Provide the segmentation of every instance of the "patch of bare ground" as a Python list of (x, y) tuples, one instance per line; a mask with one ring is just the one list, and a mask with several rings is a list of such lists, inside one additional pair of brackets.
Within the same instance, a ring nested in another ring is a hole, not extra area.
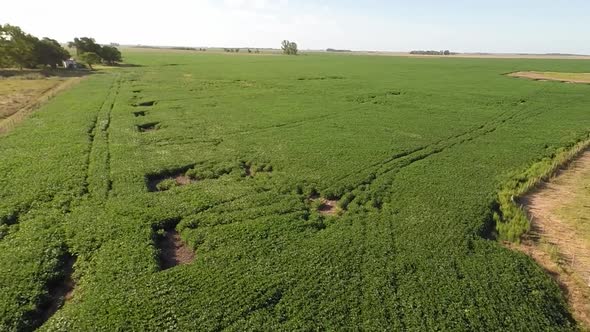
[(193, 262), (195, 257), (195, 252), (181, 239), (180, 235), (176, 229), (176, 226), (180, 220), (174, 220), (158, 232), (156, 244), (159, 249), (159, 257), (160, 269), (163, 270), (169, 269), (176, 266), (181, 265), (189, 264)]
[(38, 320), (40, 325), (45, 322), (59, 310), (64, 304), (72, 299), (75, 284), (72, 278), (73, 271), (73, 267), (76, 261), (76, 257), (69, 255), (67, 255), (64, 260), (63, 265), (63, 277), (49, 285), (48, 299), (39, 307)]
[(150, 174), (146, 176), (146, 184), (149, 192), (165, 191), (171, 189), (172, 187), (189, 185), (198, 181), (186, 175), (187, 171), (195, 165), (189, 165), (184, 167), (176, 169), (163, 171), (163, 172), (155, 174)]
[[(586, 329), (590, 329), (590, 243), (588, 219), (584, 217), (575, 218), (572, 210), (582, 211), (589, 208), (588, 199), (590, 192), (580, 184), (590, 178), (590, 150), (586, 150), (579, 158), (572, 162), (566, 170), (562, 170), (556, 177), (520, 200), (527, 212), (531, 221), (531, 230), (523, 240), (521, 244), (508, 246), (527, 254), (537, 261), (561, 286), (567, 298), (574, 316)], [(564, 206), (568, 213), (563, 213)]]
[(148, 188), (151, 192), (160, 191), (165, 191), (171, 189), (167, 186), (162, 186), (160, 185), (167, 181), (169, 182), (173, 182), (172, 186), (183, 186), (188, 185), (197, 181), (185, 175), (181, 174), (174, 176), (166, 176), (157, 178), (153, 178), (148, 181)]
[(154, 122), (152, 123), (148, 123), (136, 126), (139, 132), (148, 132), (155, 131), (159, 129), (159, 124), (158, 122)]
[(548, 72), (528, 72), (522, 71), (508, 74), (508, 76), (520, 78), (524, 78), (539, 81), (545, 82), (550, 81), (555, 81), (567, 83), (573, 83), (590, 84), (590, 73), (570, 73)]
[(245, 174), (246, 177), (252, 177), (252, 170), (250, 165), (244, 165), (243, 167)]
[(150, 107), (155, 105), (156, 103), (156, 101), (144, 101), (146, 102), (142, 102), (134, 104), (132, 105), (135, 107)]
[(317, 206), (317, 210), (321, 215), (330, 216), (334, 216), (338, 215), (341, 211), (340, 207), (338, 207), (338, 200), (332, 200), (320, 197), (318, 194), (312, 194), (309, 198), (309, 202), (318, 204)]
[(318, 209), (319, 213), (325, 215), (329, 215), (333, 216), (338, 214), (339, 210), (337, 206), (338, 201), (334, 200), (323, 199)]

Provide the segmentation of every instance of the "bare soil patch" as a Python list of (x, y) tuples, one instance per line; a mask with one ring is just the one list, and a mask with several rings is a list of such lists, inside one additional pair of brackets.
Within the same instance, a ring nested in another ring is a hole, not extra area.
[(573, 83), (590, 84), (590, 73), (569, 73), (547, 72), (515, 72), (508, 74), (508, 76), (520, 78), (525, 78), (544, 82), (551, 81), (555, 81), (567, 83)]
[(246, 177), (252, 177), (252, 170), (250, 165), (244, 165), (243, 167)]
[(338, 215), (341, 210), (338, 206), (338, 200), (332, 200), (320, 197), (320, 194), (314, 193), (308, 198), (309, 202), (314, 203), (319, 203), (317, 210), (321, 215), (332, 216)]
[(159, 122), (154, 122), (152, 123), (148, 123), (140, 125), (137, 125), (137, 127), (138, 131), (143, 132), (147, 132), (154, 131), (159, 129)]
[(586, 150), (577, 160), (572, 162), (567, 170), (563, 170), (552, 180), (520, 200), (529, 215), (531, 222), (531, 231), (520, 245), (514, 245), (515, 249), (525, 252), (533, 258), (555, 278), (565, 292), (574, 315), (578, 321), (590, 329), (590, 238), (587, 231), (590, 227), (588, 218), (573, 218), (570, 210), (567, 214), (562, 213), (564, 208), (582, 211), (579, 215), (583, 215), (584, 208), (590, 215), (590, 205), (588, 201), (590, 191), (580, 186), (581, 182), (590, 177), (590, 150)]
[(187, 245), (181, 238), (180, 235), (176, 229), (177, 224), (179, 223), (180, 219), (176, 219), (166, 223), (163, 228), (157, 231), (156, 240), (156, 244), (159, 249), (159, 261), (161, 270), (165, 270), (180, 265), (190, 264), (194, 261), (195, 255), (194, 250)]
[(338, 213), (337, 201), (333, 200), (323, 199), (321, 204), (318, 209), (319, 213), (325, 215), (337, 215)]
[(182, 186), (197, 182), (198, 180), (192, 178), (186, 175), (187, 171), (195, 165), (189, 165), (184, 167), (171, 170), (167, 170), (160, 173), (154, 174), (150, 174), (146, 176), (146, 184), (149, 192), (165, 191), (170, 189), (176, 186)]
[(344, 78), (346, 77), (333, 75), (334, 76), (327, 76), (309, 77), (300, 77), (296, 80), (303, 81), (315, 81), (320, 80), (318, 81), (329, 80), (339, 80), (346, 79)]
[(135, 107), (149, 107), (153, 106), (158, 102), (154, 101), (145, 101), (147, 102), (142, 102), (134, 104), (132, 105)]
[(73, 268), (77, 258), (71, 255), (67, 255), (64, 259), (63, 266), (63, 276), (61, 279), (54, 282), (49, 285), (49, 292), (47, 300), (39, 307), (39, 325), (41, 325), (57, 312), (65, 303), (72, 299), (75, 283), (72, 278)]

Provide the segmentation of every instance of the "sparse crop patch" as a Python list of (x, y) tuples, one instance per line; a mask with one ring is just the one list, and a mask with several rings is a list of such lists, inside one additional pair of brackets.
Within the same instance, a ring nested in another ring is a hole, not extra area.
[(134, 104), (133, 106), (138, 107), (149, 107), (153, 106), (158, 102), (154, 101), (144, 101), (146, 102), (142, 102)]
[(148, 132), (155, 131), (159, 129), (160, 129), (160, 123), (158, 122), (152, 122), (148, 123), (139, 125), (136, 125), (137, 130), (140, 132)]
[(76, 257), (68, 254), (61, 259), (61, 271), (56, 279), (51, 281), (48, 286), (48, 294), (39, 307), (37, 316), (38, 325), (40, 325), (46, 321), (58, 311), (64, 304), (72, 299), (75, 286), (75, 283), (72, 277), (74, 272), (74, 265), (76, 261)]
[(322, 197), (314, 190), (310, 196), (309, 196), (308, 200), (311, 205), (312, 209), (318, 211), (320, 215), (327, 216), (336, 216), (342, 213), (343, 209), (338, 205), (339, 201), (335, 199), (329, 199)]
[(176, 229), (178, 224), (182, 220), (179, 218), (173, 218), (165, 221), (159, 225), (154, 227), (154, 241), (158, 251), (158, 261), (161, 270), (166, 270), (179, 265), (184, 265), (192, 263), (195, 257), (195, 252), (181, 239), (180, 235)]
[(361, 104), (365, 104), (369, 103), (377, 105), (381, 104), (382, 105), (387, 104), (391, 102), (393, 97), (400, 96), (402, 93), (399, 91), (389, 91), (381, 93), (371, 93), (353, 97), (349, 97), (348, 100), (354, 102)]
[(184, 167), (166, 170), (158, 173), (154, 173), (146, 175), (145, 179), (147, 188), (149, 192), (165, 191), (169, 190), (175, 187), (187, 185), (197, 181), (198, 180), (187, 175), (188, 171), (195, 165), (189, 165)]
[(331, 75), (333, 76), (325, 76), (305, 77), (300, 77), (296, 80), (303, 81), (312, 81), (335, 80), (342, 80), (346, 78), (342, 76)]

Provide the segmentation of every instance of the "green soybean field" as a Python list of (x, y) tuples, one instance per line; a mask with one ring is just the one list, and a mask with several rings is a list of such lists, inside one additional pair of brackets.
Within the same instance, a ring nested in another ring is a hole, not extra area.
[(309, 53), (299, 57), (126, 50), (125, 61), (134, 65), (99, 71), (56, 97), (0, 139), (0, 331), (308, 331), (312, 330), (421, 331), (568, 331), (578, 329), (558, 284), (530, 258), (501, 244), (522, 230), (502, 216), (500, 192), (538, 162), (550, 159), (590, 137), (590, 85), (530, 80), (505, 75), (519, 71), (583, 73), (590, 71), (587, 60), (419, 58)]

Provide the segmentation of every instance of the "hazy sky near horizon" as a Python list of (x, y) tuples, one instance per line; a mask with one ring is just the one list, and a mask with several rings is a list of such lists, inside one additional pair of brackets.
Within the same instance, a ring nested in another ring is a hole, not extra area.
[(0, 8), (0, 24), (8, 23), (19, 26), (26, 31), (39, 37), (51, 37), (63, 43), (82, 36), (94, 37), (99, 43), (109, 43), (180, 46), (237, 47), (279, 47), (281, 40), (286, 39), (298, 42), (300, 49), (320, 49), (331, 48), (361, 50), (401, 51), (432, 49), (436, 50), (447, 49), (463, 52), (569, 53), (590, 54), (590, 0), (416, 0), (412, 1), (380, 0), (353, 1), (349, 0), (191, 0), (145, 1), (106, 0), (90, 3), (53, 2), (44, 0), (22, 0), (3, 3)]

